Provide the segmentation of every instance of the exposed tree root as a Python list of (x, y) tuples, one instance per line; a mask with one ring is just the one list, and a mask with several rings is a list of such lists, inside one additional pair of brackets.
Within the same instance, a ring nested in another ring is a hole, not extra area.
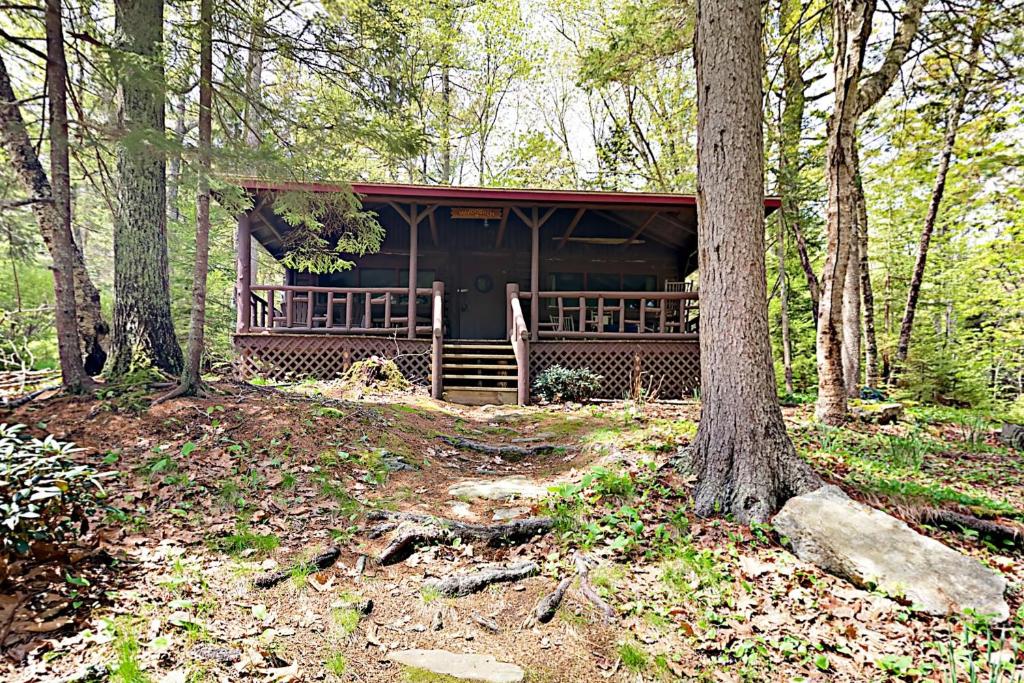
[(557, 447), (550, 444), (540, 444), (528, 447), (511, 444), (494, 445), (478, 441), (445, 435), (440, 437), (445, 442), (454, 447), (472, 450), (490, 455), (495, 455), (512, 462), (551, 452)]
[(982, 519), (978, 517), (946, 509), (925, 507), (916, 510), (914, 515), (920, 523), (940, 526), (954, 529), (958, 527), (975, 531), (997, 543), (1003, 543), (1008, 542), (1014, 546), (1018, 546), (1024, 543), (1024, 529), (995, 521)]
[(555, 615), (563, 600), (565, 594), (576, 576), (574, 575), (562, 579), (554, 590), (539, 601), (533, 612), (533, 617), (540, 623), (548, 623)]
[(154, 399), (151, 405), (157, 405), (178, 397), (187, 396), (194, 396), (198, 398), (205, 398), (209, 396), (204, 384), (200, 383), (197, 387), (191, 388), (187, 385), (183, 383), (178, 383), (170, 390)]
[(50, 385), (38, 389), (18, 397), (10, 399), (4, 399), (0, 403), (0, 407), (7, 409), (15, 409), (32, 401), (42, 394), (61, 389), (60, 385)]
[(613, 623), (615, 619), (615, 611), (600, 596), (590, 583), (589, 576), (590, 567), (586, 558), (577, 552), (575, 559), (577, 570), (577, 576), (579, 577), (580, 591), (589, 601), (603, 613), (605, 620), (609, 623)]
[(539, 567), (535, 562), (528, 561), (506, 566), (494, 566), (467, 573), (453, 575), (442, 579), (429, 579), (423, 583), (427, 587), (435, 589), (441, 594), (448, 597), (459, 597), (476, 593), (494, 583), (513, 582), (533, 576), (539, 572)]
[(259, 588), (268, 588), (278, 584), (288, 578), (294, 570), (304, 567), (311, 567), (317, 570), (322, 570), (331, 566), (336, 562), (340, 555), (340, 549), (337, 547), (331, 547), (313, 558), (309, 563), (298, 563), (288, 570), (270, 572), (254, 580), (254, 585)]
[[(417, 546), (435, 544), (449, 544), (456, 540), (478, 542), (494, 547), (509, 543), (515, 544), (525, 542), (536, 536), (545, 534), (553, 527), (553, 521), (549, 518), (531, 518), (492, 526), (468, 524), (434, 516), (384, 511), (373, 511), (367, 515), (370, 520), (399, 520), (404, 523), (399, 525), (394, 538), (377, 558), (377, 563), (382, 566), (400, 562), (412, 554)], [(380, 526), (371, 528), (371, 532), (376, 530)]]

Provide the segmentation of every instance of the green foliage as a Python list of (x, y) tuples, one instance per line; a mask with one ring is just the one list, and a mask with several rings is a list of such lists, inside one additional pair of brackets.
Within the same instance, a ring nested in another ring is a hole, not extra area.
[(92, 466), (75, 464), (69, 456), (78, 450), (70, 443), (57, 441), (51, 434), (42, 440), (22, 435), (23, 425), (0, 424), (0, 551), (26, 553), (33, 541), (59, 542), (75, 538), (87, 530), (90, 515), (97, 511), (105, 495), (100, 480), (114, 473), (98, 473)]
[(384, 230), (371, 213), (363, 211), (358, 198), (350, 192), (319, 193), (291, 191), (278, 194), (275, 198), (275, 211), (293, 228), (286, 236), (286, 252), (282, 264), (293, 269), (315, 273), (331, 273), (351, 269), (355, 263), (345, 259), (344, 255), (361, 256), (379, 251), (384, 235)]
[(280, 544), (280, 540), (275, 534), (257, 534), (244, 525), (239, 525), (235, 532), (224, 537), (216, 539), (211, 543), (216, 549), (229, 554), (236, 555), (249, 550), (254, 551), (258, 555), (266, 554), (276, 549)]
[(534, 391), (547, 401), (586, 401), (600, 390), (603, 378), (587, 368), (571, 369), (558, 365), (554, 365), (541, 372), (537, 377), (533, 386)]

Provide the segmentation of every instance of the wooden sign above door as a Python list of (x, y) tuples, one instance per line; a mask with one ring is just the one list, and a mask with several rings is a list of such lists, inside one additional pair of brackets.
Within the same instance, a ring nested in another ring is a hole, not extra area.
[(501, 219), (503, 214), (503, 209), (498, 207), (451, 207), (451, 217), (454, 219)]

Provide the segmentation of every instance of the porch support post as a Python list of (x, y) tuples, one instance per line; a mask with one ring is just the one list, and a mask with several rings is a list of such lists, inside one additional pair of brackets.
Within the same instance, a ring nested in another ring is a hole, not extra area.
[(407, 323), (408, 327), (408, 338), (412, 339), (416, 337), (416, 300), (418, 257), (418, 227), (419, 221), (418, 208), (416, 204), (412, 204), (410, 208), (409, 224), (410, 228), (410, 243), (409, 262)]
[(540, 315), (539, 308), (539, 247), (540, 243), (539, 234), (540, 224), (538, 216), (538, 210), (535, 206), (532, 211), (532, 221), (530, 225), (532, 234), (531, 253), (531, 309), (530, 332), (532, 341), (537, 341)]
[(441, 399), (443, 391), (442, 364), (443, 352), (443, 319), (444, 297), (444, 282), (435, 280), (432, 284), (432, 347), (431, 394), (433, 399)]
[(243, 213), (238, 216), (237, 227), (236, 252), (236, 333), (248, 332), (250, 328), (251, 268), (252, 249), (251, 244), (251, 223), (249, 213)]

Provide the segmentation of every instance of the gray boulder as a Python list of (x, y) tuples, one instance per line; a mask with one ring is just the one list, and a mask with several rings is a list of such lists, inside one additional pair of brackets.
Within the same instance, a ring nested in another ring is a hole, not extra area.
[(865, 403), (860, 405), (852, 406), (850, 410), (852, 416), (863, 421), (875, 423), (881, 425), (891, 424), (896, 422), (902, 417), (904, 410), (903, 404), (899, 403)]
[(927, 536), (919, 534), (903, 522), (885, 513), (852, 500), (836, 486), (825, 486), (812, 492), (790, 499), (772, 521), (775, 531), (788, 539), (794, 553), (802, 560), (813, 564), (862, 588), (877, 587), (891, 595), (902, 595), (929, 614), (944, 615), (970, 609), (980, 614), (993, 615), (1000, 622), (1009, 617), (1009, 608), (1004, 598), (1006, 582), (1001, 574)]
[(1009, 447), (1024, 450), (1024, 426), (1015, 424), (1003, 423), (1000, 435), (1000, 439), (1003, 444)]
[(518, 683), (524, 680), (525, 674), (524, 670), (514, 664), (499, 662), (491, 655), (463, 654), (440, 650), (416, 649), (390, 652), (387, 657), (397, 663), (464, 680), (488, 683)]

